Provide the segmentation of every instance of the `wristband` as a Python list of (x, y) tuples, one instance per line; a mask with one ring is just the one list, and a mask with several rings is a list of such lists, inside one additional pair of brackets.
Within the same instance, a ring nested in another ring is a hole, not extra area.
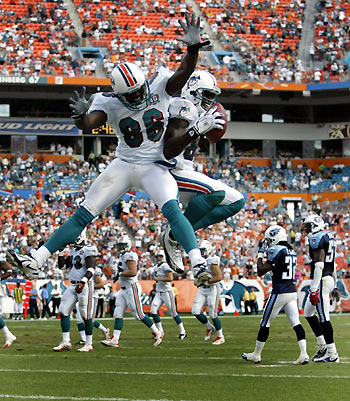
[(199, 137), (199, 135), (193, 128), (187, 131), (187, 132), (191, 138), (195, 138)]
[(71, 118), (75, 120), (80, 120), (84, 119), (85, 115), (86, 117), (86, 112), (84, 112), (78, 115), (72, 115)]
[(58, 256), (62, 257), (65, 256), (65, 252), (64, 251), (60, 251), (58, 254)]
[(265, 257), (264, 256), (264, 253), (262, 252), (258, 252), (258, 256), (257, 254), (258, 259), (261, 258)]

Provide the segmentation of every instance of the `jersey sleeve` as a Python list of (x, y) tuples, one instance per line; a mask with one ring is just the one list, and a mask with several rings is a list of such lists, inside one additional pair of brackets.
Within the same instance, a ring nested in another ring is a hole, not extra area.
[(88, 111), (88, 113), (90, 113), (94, 111), (101, 111), (105, 112), (108, 117), (108, 105), (109, 94), (107, 94), (108, 96), (105, 96), (107, 95), (102, 93), (98, 93), (96, 94), (95, 95), (93, 101)]
[(87, 246), (85, 249), (85, 257), (92, 256), (93, 256), (97, 257), (98, 255), (98, 251), (96, 247), (97, 246)]
[(130, 261), (132, 260), (137, 262), (138, 260), (138, 255), (134, 252), (126, 252), (124, 256), (124, 260), (125, 262)]
[(276, 245), (268, 249), (267, 254), (267, 262), (274, 266), (278, 263), (280, 257), (283, 256), (283, 250), (286, 248)]
[(188, 129), (192, 127), (198, 118), (198, 111), (195, 105), (190, 101), (186, 99), (180, 97), (176, 97), (171, 99), (169, 106), (169, 119), (176, 118), (188, 121), (189, 124)]
[(102, 271), (101, 268), (97, 267), (96, 266), (94, 276), (101, 276), (102, 275)]
[(167, 263), (163, 263), (162, 266), (164, 273), (173, 272), (173, 271)]
[(313, 250), (320, 249), (324, 249), (325, 242), (328, 240), (328, 236), (320, 234), (321, 233), (316, 233), (309, 238), (309, 245)]
[(220, 265), (220, 257), (218, 256), (210, 256), (207, 260), (208, 265)]

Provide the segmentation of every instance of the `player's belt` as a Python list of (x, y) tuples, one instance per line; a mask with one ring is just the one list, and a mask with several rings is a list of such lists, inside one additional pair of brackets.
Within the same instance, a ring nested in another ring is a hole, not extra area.
[(126, 290), (126, 287), (121, 287), (122, 290)]

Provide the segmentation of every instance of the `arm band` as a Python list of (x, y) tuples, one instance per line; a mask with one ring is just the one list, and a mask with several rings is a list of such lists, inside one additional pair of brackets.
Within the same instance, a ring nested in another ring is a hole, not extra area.
[(311, 291), (315, 291), (318, 289), (322, 276), (322, 274), (324, 266), (324, 262), (316, 262), (315, 265), (314, 273), (314, 277), (311, 283), (310, 288)]

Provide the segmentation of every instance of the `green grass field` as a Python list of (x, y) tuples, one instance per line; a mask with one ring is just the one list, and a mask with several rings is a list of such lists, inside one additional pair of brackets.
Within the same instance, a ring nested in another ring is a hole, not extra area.
[[(284, 315), (277, 317), (270, 330), (270, 336), (262, 355), (262, 363), (256, 366), (241, 359), (241, 352), (251, 352), (254, 348), (259, 322), (259, 316), (222, 317), (222, 321), (226, 343), (220, 346), (204, 342), (205, 328), (190, 316), (182, 318), (189, 336), (182, 342), (177, 339), (178, 331), (175, 322), (167, 317), (162, 320), (166, 336), (159, 348), (155, 348), (149, 331), (142, 323), (130, 318), (125, 320), (123, 334), (118, 349), (106, 347), (100, 344), (103, 335), (96, 329), (94, 333), (94, 352), (78, 353), (75, 345), (72, 351), (56, 353), (51, 349), (61, 341), (60, 321), (7, 321), (8, 326), (17, 337), (17, 341), (8, 349), (0, 349), (0, 399), (20, 400), (167, 400), (228, 401), (232, 400), (253, 401), (267, 400), (272, 401), (294, 400), (317, 401), (329, 400), (350, 401), (350, 314), (332, 315), (336, 343), (341, 359), (340, 364), (322, 364), (310, 363), (304, 366), (294, 366), (291, 362), (297, 358), (299, 351), (295, 335)], [(302, 322), (307, 333), (308, 351), (311, 358), (316, 349), (316, 342), (303, 317)], [(71, 336), (73, 342), (78, 340), (76, 325), (72, 321)], [(107, 327), (113, 328), (113, 319), (100, 320)]]

